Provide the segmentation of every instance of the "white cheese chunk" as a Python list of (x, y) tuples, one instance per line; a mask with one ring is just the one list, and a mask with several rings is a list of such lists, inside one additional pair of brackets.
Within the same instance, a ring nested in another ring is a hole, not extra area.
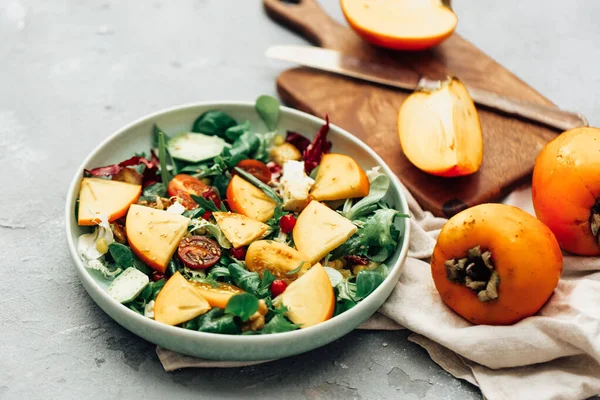
[(154, 318), (154, 308), (155, 302), (156, 301), (152, 300), (146, 304), (144, 308), (144, 316), (148, 318)]
[(315, 181), (305, 174), (303, 161), (299, 161), (287, 160), (283, 166), (283, 173), (280, 181), (284, 203), (284, 209), (291, 211), (301, 211), (308, 204), (309, 198), (309, 192)]

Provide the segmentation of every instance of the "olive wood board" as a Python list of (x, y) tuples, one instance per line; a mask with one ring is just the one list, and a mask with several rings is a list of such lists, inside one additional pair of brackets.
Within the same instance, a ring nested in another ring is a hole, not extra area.
[[(323, 118), (328, 114), (331, 122), (350, 132), (365, 142), (379, 154), (423, 207), (437, 216), (449, 217), (468, 207), (483, 203), (496, 201), (530, 178), (536, 157), (542, 147), (561, 132), (478, 106), (484, 140), (484, 157), (480, 170), (472, 175), (454, 178), (437, 177), (423, 172), (412, 165), (402, 152), (397, 133), (398, 111), (408, 92), (308, 68), (293, 68), (284, 71), (277, 77), (277, 90), (283, 101), (290, 106)], [(479, 49), (456, 33), (435, 48), (420, 52), (398, 52), (377, 48), (366, 43), (349, 28), (336, 22), (313, 0), (286, 2), (279, 0), (264, 0), (264, 7), (270, 17), (301, 35), (315, 45), (335, 50), (372, 61), (397, 66), (399, 76), (405, 71), (414, 71), (433, 79), (444, 79), (448, 76), (455, 76), (467, 84), (525, 101), (553, 106), (551, 102)]]

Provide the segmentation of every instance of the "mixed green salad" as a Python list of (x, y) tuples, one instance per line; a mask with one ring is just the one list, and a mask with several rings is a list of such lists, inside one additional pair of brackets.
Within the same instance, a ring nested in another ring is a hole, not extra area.
[(289, 331), (312, 326), (350, 309), (376, 289), (389, 273), (385, 263), (394, 253), (402, 234), (397, 228), (396, 219), (407, 217), (386, 203), (385, 198), (390, 186), (390, 178), (375, 168), (365, 171), (350, 156), (331, 152), (328, 119), (311, 141), (299, 132), (279, 133), (280, 104), (271, 96), (260, 96), (254, 105), (268, 132), (257, 132), (249, 121), (238, 121), (221, 110), (210, 110), (197, 117), (189, 132), (171, 134), (154, 125), (153, 146), (149, 153), (139, 153), (117, 164), (85, 170), (76, 211), (79, 225), (91, 228), (78, 239), (78, 251), (89, 272), (109, 281), (108, 294), (135, 312), (163, 323), (197, 331), (227, 334), (263, 334)]

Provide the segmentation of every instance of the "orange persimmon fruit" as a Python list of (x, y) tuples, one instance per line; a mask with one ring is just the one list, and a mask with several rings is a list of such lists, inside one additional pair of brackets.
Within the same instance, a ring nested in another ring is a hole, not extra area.
[(457, 16), (448, 5), (450, 1), (432, 0), (340, 0), (343, 13), (348, 23), (353, 30), (366, 41), (374, 45), (396, 50), (423, 50), (435, 46), (450, 36), (454, 31), (458, 22)]
[(430, 174), (447, 177), (463, 176), (475, 173), (480, 168), (483, 158), (483, 139), (481, 126), (478, 113), (472, 100), (465, 86), (457, 78), (451, 78), (445, 81), (440, 82), (438, 87), (418, 89), (406, 99), (399, 110), (398, 121), (398, 132), (401, 146), (404, 153), (411, 163), (421, 170)]
[(600, 254), (600, 246), (598, 240), (598, 232), (600, 228), (600, 161), (600, 128), (584, 127), (566, 131), (547, 144), (537, 157), (534, 169), (532, 183), (532, 198), (536, 216), (552, 230), (563, 249), (574, 254), (591, 256)]
[(535, 314), (547, 302), (557, 285), (562, 272), (563, 260), (559, 245), (551, 230), (539, 220), (519, 208), (502, 204), (481, 204), (458, 213), (445, 224), (438, 238), (431, 261), (432, 276), (437, 290), (446, 305), (467, 320), (475, 324), (508, 325)]

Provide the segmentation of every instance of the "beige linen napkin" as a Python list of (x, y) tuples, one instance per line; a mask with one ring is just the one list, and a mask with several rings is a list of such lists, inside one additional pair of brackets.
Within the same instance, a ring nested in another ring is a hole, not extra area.
[[(360, 329), (400, 329), (404, 326), (414, 332), (409, 339), (425, 348), (433, 360), (455, 377), (466, 380), (479, 387), (486, 399), (581, 399), (600, 393), (600, 271), (600, 258), (565, 256), (563, 277), (551, 299), (537, 315), (507, 327), (474, 326), (454, 313), (444, 305), (434, 287), (428, 263), (422, 260), (430, 257), (438, 234), (445, 221), (422, 210), (409, 192), (405, 190), (411, 212), (411, 239), (408, 258), (397, 286), (377, 314), (362, 325)], [(237, 362), (217, 362), (185, 356), (158, 347), (157, 353), (166, 371), (189, 367), (230, 367), (257, 364)], [(517, 206), (533, 214), (530, 188), (522, 188), (513, 192), (504, 202)]]

